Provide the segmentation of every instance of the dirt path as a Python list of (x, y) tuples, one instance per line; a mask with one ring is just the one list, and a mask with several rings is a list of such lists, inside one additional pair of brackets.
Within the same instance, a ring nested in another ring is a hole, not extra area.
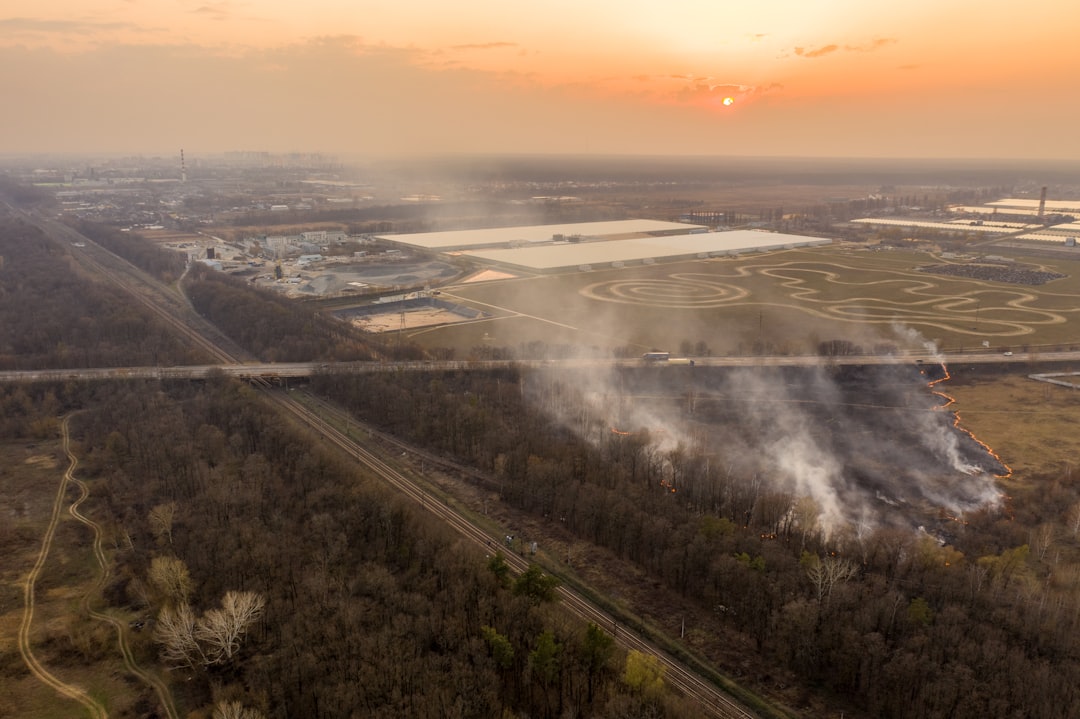
[(76, 458), (70, 453), (68, 427), (70, 415), (64, 417), (62, 424), (63, 438), (63, 446), (70, 460), (69, 466), (62, 479), (53, 506), (52, 514), (42, 542), (42, 546), (37, 561), (25, 580), (24, 589), (24, 610), (18, 636), (18, 646), (20, 654), (31, 672), (39, 681), (51, 687), (60, 694), (77, 702), (84, 707), (90, 716), (96, 719), (107, 719), (108, 714), (104, 706), (86, 693), (82, 688), (62, 681), (43, 667), (34, 656), (30, 643), (30, 634), (35, 602), (35, 584), (45, 566), (69, 482), (72, 481), (72, 474), (77, 464)]
[(168, 688), (161, 678), (139, 667), (130, 648), (126, 623), (119, 619), (92, 609), (90, 605), (91, 596), (97, 596), (109, 578), (109, 564), (103, 549), (101, 526), (80, 513), (78, 507), (90, 495), (88, 486), (73, 475), (79, 461), (70, 448), (69, 421), (71, 415), (67, 415), (61, 424), (63, 447), (69, 462), (55, 500), (51, 517), (36, 564), (26, 579), (24, 592), (25, 602), (18, 643), (20, 654), (34, 676), (64, 696), (79, 702), (94, 719), (106, 719), (109, 714), (102, 704), (89, 696), (79, 687), (62, 681), (43, 667), (33, 654), (29, 637), (34, 608), (34, 589), (37, 579), (45, 565), (69, 483), (79, 487), (80, 495), (68, 508), (69, 515), (92, 529), (94, 533), (93, 552), (100, 568), (98, 579), (93, 586), (82, 598), (81, 606), (92, 618), (108, 623), (116, 629), (119, 649), (126, 669), (155, 691), (168, 719), (179, 719)]
[[(128, 671), (154, 690), (169, 719), (179, 719), (170, 692), (161, 678), (139, 667), (130, 648), (128, 640), (128, 628), (126, 622), (90, 608), (90, 599), (103, 589), (109, 576), (109, 564), (102, 548), (102, 530), (99, 524), (82, 515), (78, 510), (79, 505), (89, 496), (89, 490), (86, 484), (74, 476), (69, 469), (69, 480), (80, 488), (80, 497), (70, 505), (68, 510), (71, 516), (92, 529), (94, 533), (93, 552), (101, 570), (97, 581), (82, 599), (82, 605), (89, 615), (95, 619), (108, 623), (116, 629), (119, 649), (125, 666)], [(68, 450), (67, 431), (64, 433), (64, 445), (73, 469), (78, 460)]]

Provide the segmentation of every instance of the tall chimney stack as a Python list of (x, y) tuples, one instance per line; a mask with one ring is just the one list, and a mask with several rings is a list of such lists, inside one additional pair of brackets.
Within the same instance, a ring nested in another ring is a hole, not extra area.
[(1043, 186), (1041, 190), (1040, 200), (1038, 208), (1038, 218), (1040, 221), (1043, 219), (1045, 212), (1045, 207), (1047, 191), (1047, 187)]

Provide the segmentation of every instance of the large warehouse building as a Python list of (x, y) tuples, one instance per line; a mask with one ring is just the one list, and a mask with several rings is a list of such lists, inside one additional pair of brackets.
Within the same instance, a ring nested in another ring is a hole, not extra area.
[(586, 270), (665, 261), (733, 255), (755, 251), (764, 251), (829, 244), (832, 240), (826, 239), (750, 230), (733, 231), (580, 243), (553, 244), (513, 249), (468, 250), (462, 254), (487, 264), (540, 273), (574, 270)]
[(469, 257), (481, 263), (518, 271), (541, 273), (620, 267), (630, 264), (650, 264), (654, 262), (733, 255), (742, 253), (829, 244), (832, 240), (805, 236), (748, 230), (709, 232), (706, 226), (648, 220), (625, 220), (619, 221), (514, 227), (380, 236), (379, 239), (415, 250)]
[(566, 240), (592, 240), (619, 237), (631, 237), (677, 235), (693, 232), (706, 232), (708, 228), (704, 226), (662, 221), (633, 219), (613, 221), (509, 227), (376, 236), (378, 239), (416, 249), (443, 252), (497, 247), (501, 245), (506, 247)]

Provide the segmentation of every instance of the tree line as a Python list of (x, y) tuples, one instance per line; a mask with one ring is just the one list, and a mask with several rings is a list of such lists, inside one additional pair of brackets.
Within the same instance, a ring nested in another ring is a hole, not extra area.
[(178, 279), (183, 272), (187, 259), (184, 253), (169, 250), (153, 244), (137, 233), (123, 231), (118, 228), (105, 224), (81, 220), (72, 223), (73, 227), (81, 234), (165, 283), (170, 284)]
[(0, 219), (0, 369), (17, 370), (197, 363), (205, 358), (178, 340), (159, 319), (130, 300), (122, 290), (85, 275), (70, 254), (70, 248), (55, 242), (37, 227), (11, 215), (2, 215)]

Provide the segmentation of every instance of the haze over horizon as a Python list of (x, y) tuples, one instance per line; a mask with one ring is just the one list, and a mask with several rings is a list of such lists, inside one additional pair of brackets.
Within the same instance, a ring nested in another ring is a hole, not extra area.
[(1080, 8), (1057, 1), (1037, 12), (1019, 12), (1012, 2), (913, 2), (889, 7), (843, 0), (812, 4), (778, 0), (734, 7), (677, 0), (662, 6), (601, 0), (583, 5), (562, 0), (535, 6), (467, 0), (454, 4), (319, 0), (297, 5), (278, 0), (152, 3), (139, 0), (9, 0), (0, 19), (0, 91), (8, 107), (0, 153), (142, 152), (303, 151), (369, 155), (456, 153), (582, 154), (1080, 159), (1078, 53), (1068, 53)]

